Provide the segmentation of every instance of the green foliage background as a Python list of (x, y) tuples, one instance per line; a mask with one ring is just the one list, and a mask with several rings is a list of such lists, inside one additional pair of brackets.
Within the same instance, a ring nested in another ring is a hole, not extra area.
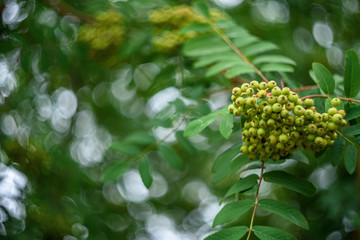
[[(24, 2), (8, 0), (0, 2), (2, 21), (0, 27), (0, 66), (1, 134), (0, 233), (2, 239), (201, 239), (220, 228), (212, 228), (214, 218), (220, 209), (219, 202), (237, 179), (232, 174), (217, 182), (212, 169), (215, 159), (233, 157), (231, 150), (220, 156), (226, 149), (238, 149), (241, 143), (240, 122), (235, 120), (233, 134), (226, 140), (219, 131), (220, 120), (214, 121), (198, 135), (185, 139), (183, 132), (187, 123), (230, 104), (231, 87), (258, 77), (250, 71), (239, 77), (223, 75), (221, 67), (212, 68), (214, 63), (201, 63), (201, 48), (191, 48), (191, 40), (167, 52), (155, 50), (151, 39), (158, 33), (148, 17), (152, 10), (166, 6), (191, 5), (191, 1), (143, 0), (116, 1), (104, 0), (66, 1), (29, 0)], [(208, 4), (231, 17), (238, 31), (243, 31), (272, 46), (275, 54), (288, 57), (287, 68), (277, 71), (271, 69), (265, 73), (268, 78), (282, 79), (292, 88), (316, 84), (309, 74), (313, 62), (323, 63), (335, 76), (335, 94), (343, 95), (344, 86), (340, 83), (345, 69), (345, 54), (348, 49), (360, 50), (359, 5), (357, 1), (259, 1), (245, 1), (232, 8), (222, 8), (213, 2)], [(304, 151), (300, 161), (288, 161), (271, 169), (285, 168), (287, 172), (311, 181), (318, 190), (314, 196), (306, 197), (279, 187), (263, 184), (261, 196), (280, 200), (300, 210), (309, 222), (309, 230), (304, 230), (284, 219), (260, 210), (256, 219), (257, 225), (273, 226), (292, 233), (297, 239), (359, 239), (360, 178), (359, 171), (349, 175), (339, 153), (343, 143), (336, 150), (329, 149), (319, 155)], [(360, 144), (357, 109), (353, 108), (352, 128), (352, 140)], [(228, 226), (248, 225), (252, 213), (248, 212)], [(320, 89), (305, 90), (302, 95), (321, 94)], [(99, 13), (116, 13), (114, 18), (104, 19)], [(214, 44), (210, 51), (218, 48), (222, 55), (221, 45)], [(88, 44), (94, 39), (105, 45)], [(324, 102), (319, 102), (318, 109), (324, 109)], [(93, 35), (85, 37), (81, 35), (92, 31)], [(359, 95), (345, 94), (359, 100)], [(257, 57), (249, 54), (251, 62)], [(254, 189), (247, 194), (254, 196)], [(122, 15), (116, 22), (116, 14)]]

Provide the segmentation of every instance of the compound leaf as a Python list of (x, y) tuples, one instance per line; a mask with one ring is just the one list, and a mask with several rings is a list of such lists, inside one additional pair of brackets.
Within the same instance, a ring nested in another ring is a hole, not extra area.
[(259, 179), (258, 175), (254, 174), (253, 174), (241, 179), (230, 188), (227, 192), (224, 197), (225, 198), (239, 192), (249, 189), (257, 184), (257, 180)]
[(222, 208), (216, 216), (213, 222), (213, 226), (212, 227), (223, 224), (228, 223), (236, 219), (245, 213), (252, 208), (255, 204), (253, 200), (247, 199), (243, 199), (245, 200), (241, 200), (229, 203)]

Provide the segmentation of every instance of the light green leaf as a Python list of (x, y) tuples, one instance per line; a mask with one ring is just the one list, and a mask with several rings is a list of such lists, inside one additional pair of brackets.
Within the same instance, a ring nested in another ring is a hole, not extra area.
[(242, 48), (256, 42), (258, 42), (258, 38), (249, 34), (246, 32), (241, 35), (243, 36), (240, 36), (234, 39), (233, 41), (234, 45), (238, 48)]
[(357, 125), (353, 125), (348, 128), (346, 128), (343, 132), (344, 135), (351, 136), (355, 135), (360, 134), (360, 124), (355, 124)]
[(331, 155), (332, 164), (333, 166), (337, 166), (341, 160), (342, 158), (345, 145), (345, 141), (344, 138), (340, 137), (338, 137), (334, 142), (333, 146), (332, 147), (332, 157)]
[(292, 66), (284, 64), (276, 63), (268, 63), (270, 64), (265, 64), (261, 66), (260, 70), (264, 72), (275, 72), (273, 71), (282, 72), (293, 72), (294, 70), (294, 68)]
[(327, 94), (331, 94), (334, 92), (335, 86), (335, 81), (333, 76), (326, 67), (319, 63), (313, 63), (312, 65), (316, 78), (321, 89)]
[(222, 72), (222, 71), (232, 67), (239, 67), (246, 66), (246, 63), (239, 58), (234, 58), (236, 59), (230, 59), (219, 62), (210, 67), (209, 68), (206, 72), (206, 77), (209, 77)]
[(266, 211), (277, 214), (297, 225), (302, 228), (307, 229), (309, 228), (307, 220), (305, 218), (300, 211), (283, 203), (273, 200), (268, 199), (264, 199), (259, 201), (259, 203), (258, 207)]
[(353, 174), (356, 168), (358, 151), (357, 147), (353, 145), (351, 145), (346, 149), (345, 154), (344, 160), (345, 162), (345, 167), (347, 171), (349, 174)]
[(296, 240), (296, 238), (291, 235), (290, 234), (283, 231), (282, 230), (271, 227), (265, 226), (254, 226), (253, 229), (254, 234), (261, 240)]
[(216, 34), (205, 34), (198, 37), (191, 39), (187, 42), (186, 42), (184, 46), (183, 51), (186, 56), (197, 57), (207, 55), (211, 55), (216, 53), (225, 52), (231, 50), (231, 48)]
[(226, 71), (225, 76), (228, 78), (232, 78), (239, 75), (244, 74), (251, 73), (255, 73), (255, 69), (252, 67), (248, 65), (245, 65), (241, 66), (235, 66), (230, 68)]
[(186, 152), (192, 155), (193, 155), (197, 154), (197, 150), (189, 140), (189, 139), (184, 137), (184, 132), (182, 131), (177, 131), (175, 135), (177, 141)]
[(224, 196), (224, 199), (238, 192), (240, 192), (249, 189), (255, 185), (257, 184), (257, 180), (259, 179), (259, 176), (255, 174), (253, 174), (241, 179), (237, 182), (228, 190)]
[(241, 200), (233, 202), (232, 202), (224, 206), (216, 216), (213, 223), (213, 227), (227, 223), (228, 223), (236, 219), (248, 211), (254, 206), (255, 202), (253, 200), (247, 199), (243, 199), (245, 200)]
[(139, 165), (139, 171), (142, 181), (147, 188), (149, 188), (151, 185), (153, 181), (153, 179), (151, 171), (149, 162), (147, 158), (145, 156), (144, 158), (140, 160)]
[(259, 42), (244, 48), (243, 50), (243, 54), (246, 56), (251, 56), (255, 55), (269, 51), (278, 49), (278, 47), (274, 44), (270, 42)]
[(220, 132), (225, 139), (228, 139), (230, 136), (233, 130), (234, 120), (234, 115), (230, 113), (228, 113), (221, 119), (220, 126)]
[(232, 51), (227, 51), (229, 52), (223, 52), (217, 53), (203, 57), (199, 58), (199, 60), (194, 63), (194, 68), (198, 68), (207, 66), (216, 62), (225, 60), (230, 59), (237, 59), (242, 62), (241, 58)]
[(180, 32), (183, 34), (191, 32), (208, 32), (212, 30), (211, 26), (209, 24), (201, 23), (193, 23), (191, 24), (186, 26), (182, 28)]
[(205, 129), (205, 128), (219, 117), (223, 115), (228, 111), (227, 106), (226, 107), (211, 113), (207, 115), (192, 121), (187, 125), (184, 131), (184, 136), (187, 137), (193, 136), (199, 133)]
[(346, 60), (344, 76), (344, 92), (347, 97), (352, 98), (357, 96), (357, 95), (360, 91), (360, 71), (359, 58), (355, 50), (348, 50), (346, 54)]
[(242, 238), (248, 231), (248, 227), (246, 226), (235, 226), (237, 227), (232, 227), (224, 229), (221, 230), (205, 238), (204, 240), (238, 240)]
[(183, 170), (184, 166), (182, 161), (177, 152), (167, 145), (160, 145), (158, 148), (159, 151), (164, 160), (172, 167), (179, 170)]
[(127, 154), (131, 155), (135, 155), (141, 152), (141, 149), (136, 146), (126, 142), (120, 141), (114, 141), (110, 147), (110, 149)]
[(296, 62), (289, 58), (284, 56), (278, 55), (264, 55), (262, 56), (256, 57), (253, 61), (254, 64), (271, 63), (281, 63), (293, 65), (295, 66), (296, 64)]
[(311, 196), (315, 194), (316, 190), (312, 183), (304, 179), (299, 178), (292, 175), (288, 173), (281, 171), (272, 171), (264, 173), (263, 178), (264, 176), (264, 181), (272, 183), (278, 184), (284, 187), (302, 194), (306, 196)]
[(211, 16), (210, 15), (207, 3), (203, 1), (197, 1), (192, 4), (192, 6), (196, 12), (197, 12), (208, 19), (210, 19)]
[(121, 177), (130, 167), (130, 163), (127, 161), (118, 161), (120, 162), (116, 162), (106, 167), (106, 168), (103, 172), (101, 178), (103, 182), (114, 181)]
[(125, 138), (125, 140), (127, 143), (138, 144), (146, 145), (154, 143), (156, 139), (151, 135), (146, 132), (138, 131), (140, 132), (135, 132)]
[(354, 107), (352, 108), (351, 108), (346, 111), (346, 115), (345, 118), (346, 120), (350, 120), (354, 119), (358, 117), (360, 117), (360, 107)]

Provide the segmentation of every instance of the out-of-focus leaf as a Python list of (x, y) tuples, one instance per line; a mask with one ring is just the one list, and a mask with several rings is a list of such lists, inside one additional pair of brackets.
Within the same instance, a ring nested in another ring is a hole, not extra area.
[(291, 235), (290, 234), (283, 231), (282, 230), (271, 227), (265, 226), (254, 226), (253, 229), (254, 234), (261, 240), (296, 240), (296, 238)]
[(235, 226), (237, 227), (232, 227), (224, 229), (221, 230), (205, 238), (204, 240), (238, 240), (242, 238), (248, 231), (248, 227), (244, 226)]
[(261, 209), (274, 213), (283, 217), (302, 228), (307, 229), (309, 228), (307, 220), (305, 218), (301, 212), (296, 209), (285, 204), (274, 200), (268, 199), (263, 199), (259, 201), (259, 203), (258, 207)]
[(241, 67), (246, 66), (246, 63), (240, 59), (236, 58), (235, 59), (231, 59), (222, 61), (217, 63), (210, 67), (208, 69), (206, 72), (206, 76), (209, 77), (222, 72), (223, 71), (233, 67)]
[(230, 164), (231, 160), (237, 155), (239, 154), (239, 145), (230, 148), (220, 154), (216, 159), (212, 167), (212, 172), (217, 172), (222, 166), (226, 165), (226, 163)]
[(291, 190), (302, 194), (306, 196), (311, 196), (315, 194), (316, 190), (312, 183), (304, 179), (299, 178), (292, 175), (288, 173), (281, 171), (272, 171), (264, 173), (263, 178), (264, 176), (264, 181), (272, 183), (278, 184)]
[(287, 159), (292, 159), (297, 161), (302, 162), (308, 165), (309, 165), (309, 161), (307, 157), (302, 153), (300, 151), (296, 151), (292, 153), (287, 156)]
[(294, 70), (294, 68), (292, 66), (284, 64), (274, 63), (268, 63), (270, 64), (265, 64), (260, 67), (261, 71), (266, 72), (275, 72), (273, 71), (280, 72), (293, 72)]
[(120, 161), (112, 164), (107, 167), (106, 168), (103, 172), (101, 178), (103, 182), (114, 181), (121, 177), (130, 167), (130, 163), (127, 161)]
[(125, 138), (125, 141), (128, 143), (137, 144), (141, 144), (145, 145), (154, 143), (156, 139), (152, 136), (146, 132), (142, 132), (138, 131), (140, 132), (135, 132)]
[(345, 144), (345, 142), (344, 138), (340, 137), (338, 137), (334, 142), (333, 146), (332, 147), (332, 153), (331, 157), (332, 163), (333, 166), (337, 166), (340, 162), (342, 158)]
[(142, 181), (147, 188), (149, 188), (151, 185), (153, 181), (153, 179), (151, 171), (149, 162), (147, 158), (145, 156), (144, 158), (140, 160), (139, 165), (139, 171)]
[(181, 33), (184, 34), (190, 32), (206, 32), (211, 31), (212, 28), (211, 27), (209, 24), (201, 23), (193, 23), (181, 29)]
[(196, 12), (197, 11), (200, 14), (208, 19), (210, 19), (210, 14), (207, 3), (203, 1), (197, 1), (192, 4), (192, 6)]
[(255, 69), (252, 67), (248, 65), (245, 65), (241, 66), (235, 66), (230, 68), (226, 71), (225, 76), (228, 78), (232, 78), (234, 77), (242, 74), (253, 73), (255, 72)]
[(312, 65), (314, 72), (315, 75), (319, 85), (322, 90), (323, 91), (327, 94), (331, 94), (334, 92), (335, 86), (335, 81), (333, 76), (326, 67), (319, 63), (313, 63)]
[(345, 153), (344, 162), (345, 160), (345, 167), (347, 171), (349, 174), (353, 174), (356, 168), (357, 163), (357, 159), (358, 151), (357, 147), (351, 144), (346, 150)]
[(274, 44), (270, 42), (261, 42), (248, 46), (243, 49), (243, 54), (246, 56), (251, 56), (255, 55), (269, 51), (278, 49), (278, 47)]
[(223, 52), (217, 53), (203, 57), (199, 58), (194, 64), (194, 68), (197, 68), (204, 67), (213, 63), (229, 59), (236, 59), (236, 58), (240, 61), (242, 61), (241, 58), (232, 51), (227, 51), (229, 52)]
[(184, 150), (188, 153), (192, 155), (195, 155), (197, 152), (197, 150), (189, 140), (182, 135), (184, 134), (183, 131), (177, 131), (175, 135), (176, 138), (178, 142)]
[(248, 211), (254, 206), (255, 202), (253, 200), (247, 199), (243, 199), (245, 200), (241, 200), (233, 202), (232, 202), (224, 206), (216, 216), (213, 222), (213, 226), (212, 227), (223, 224), (228, 223), (236, 219)]
[(348, 50), (346, 54), (346, 62), (344, 76), (344, 92), (347, 97), (351, 98), (355, 97), (359, 94), (360, 90), (360, 70), (359, 57), (356, 52), (356, 51), (352, 50)]
[(186, 127), (184, 132), (184, 136), (187, 137), (193, 136), (199, 133), (205, 129), (209, 124), (216, 120), (216, 118), (217, 118), (223, 115), (228, 111), (227, 108), (228, 107), (225, 107), (221, 109), (211, 113), (198, 119), (191, 121)]
[(167, 145), (160, 145), (158, 148), (159, 151), (164, 160), (172, 167), (179, 170), (183, 170), (184, 166), (184, 165), (181, 159), (177, 153), (177, 152)]
[(133, 155), (139, 154), (141, 151), (141, 149), (134, 145), (126, 142), (120, 141), (114, 141), (110, 147), (110, 149), (121, 152), (126, 154)]
[(228, 190), (224, 196), (224, 200), (227, 197), (239, 192), (249, 189), (255, 185), (257, 184), (257, 180), (259, 179), (259, 176), (255, 174), (253, 174), (241, 179), (237, 182)]
[(262, 56), (261, 56), (254, 58), (253, 62), (254, 64), (269, 63), (281, 63), (285, 64), (296, 65), (296, 62), (289, 58), (284, 56), (278, 55), (264, 55)]
[(357, 125), (353, 125), (348, 128), (346, 128), (343, 132), (344, 135), (351, 136), (355, 135), (360, 134), (360, 124), (355, 124)]
[(346, 120), (350, 120), (354, 119), (358, 117), (360, 117), (360, 107), (354, 107), (352, 108), (351, 108), (346, 111), (346, 115), (345, 118)]
[(198, 37), (192, 39), (185, 43), (183, 50), (184, 54), (187, 56), (195, 57), (207, 55), (211, 55), (215, 53), (225, 52), (232, 49), (216, 34), (205, 34)]
[(234, 119), (234, 115), (230, 113), (228, 113), (221, 119), (220, 126), (220, 132), (225, 139), (228, 139), (230, 136), (233, 130)]

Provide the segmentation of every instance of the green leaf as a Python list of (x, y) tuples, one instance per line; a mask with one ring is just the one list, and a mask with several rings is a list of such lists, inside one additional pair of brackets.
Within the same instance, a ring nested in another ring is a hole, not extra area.
[(294, 68), (292, 66), (284, 64), (274, 63), (268, 63), (270, 64), (265, 64), (260, 67), (261, 71), (266, 72), (275, 72), (273, 71), (282, 72), (293, 72), (294, 70)]
[(270, 42), (259, 42), (244, 48), (243, 50), (243, 54), (246, 56), (251, 56), (265, 52), (272, 50), (275, 50), (279, 48), (274, 44)]
[(235, 66), (230, 68), (226, 71), (225, 76), (228, 78), (232, 78), (234, 77), (242, 74), (253, 73), (255, 72), (255, 69), (252, 67), (248, 65), (245, 65), (241, 66)]
[(236, 219), (248, 211), (254, 206), (255, 202), (252, 200), (248, 199), (244, 199), (244, 200), (235, 201), (228, 204), (223, 207), (216, 216), (213, 223), (213, 227), (227, 223), (228, 223)]
[(351, 108), (346, 111), (346, 115), (345, 118), (346, 120), (350, 120), (354, 119), (358, 117), (360, 117), (360, 107), (354, 107), (352, 108)]
[(192, 121), (187, 125), (184, 131), (184, 136), (187, 137), (193, 136), (199, 133), (205, 129), (205, 128), (219, 117), (223, 115), (228, 111), (226, 105), (226, 107), (211, 113), (207, 115)]
[(224, 229), (221, 230), (205, 238), (204, 240), (238, 240), (244, 236), (248, 231), (249, 228), (246, 226), (235, 226), (237, 227), (232, 227)]
[(145, 156), (144, 158), (140, 160), (139, 165), (139, 171), (142, 181), (147, 188), (149, 188), (151, 185), (153, 181), (153, 179), (151, 171), (149, 162), (147, 158)]
[(241, 179), (237, 182), (228, 190), (224, 196), (224, 200), (227, 197), (239, 192), (249, 189), (255, 185), (257, 184), (257, 180), (259, 179), (259, 176), (255, 174), (253, 174)]
[(220, 132), (225, 139), (228, 139), (230, 136), (233, 130), (234, 120), (234, 115), (230, 113), (228, 113), (221, 119), (220, 126)]
[(297, 161), (302, 162), (308, 165), (309, 165), (309, 161), (307, 157), (302, 153), (300, 151), (296, 151), (290, 154), (285, 158), (290, 159), (292, 159)]
[(344, 92), (347, 97), (350, 98), (356, 97), (357, 95), (360, 91), (360, 69), (359, 58), (355, 50), (348, 50), (346, 54), (346, 60), (344, 76)]
[(296, 238), (291, 235), (290, 234), (278, 229), (272, 227), (264, 226), (254, 226), (253, 229), (254, 234), (261, 240), (296, 240)]
[(132, 144), (121, 141), (114, 141), (110, 147), (110, 149), (127, 154), (131, 155), (135, 155), (140, 153), (141, 151), (141, 149), (136, 146), (132, 145)]
[(307, 229), (309, 228), (307, 220), (305, 218), (300, 211), (283, 203), (273, 200), (268, 199), (264, 199), (259, 201), (259, 203), (258, 207), (266, 211), (277, 214), (297, 225), (302, 228)]
[(254, 58), (253, 62), (254, 64), (269, 63), (281, 63), (293, 65), (296, 65), (295, 61), (287, 57), (279, 55), (265, 55), (261, 56)]
[(312, 65), (314, 72), (315, 75), (319, 85), (322, 90), (323, 91), (327, 94), (332, 94), (334, 91), (335, 85), (335, 81), (333, 76), (326, 67), (319, 63), (313, 63)]
[(211, 18), (208, 7), (207, 3), (203, 1), (200, 1), (193, 3), (192, 6), (196, 12), (197, 11), (200, 14), (208, 19), (210, 19)]
[(238, 146), (232, 147), (230, 148), (220, 154), (216, 159), (212, 167), (212, 172), (217, 172), (222, 166), (226, 165), (230, 165), (231, 162), (234, 157), (239, 154), (240, 145), (236, 145)]
[(164, 160), (172, 167), (179, 170), (183, 170), (184, 166), (182, 161), (177, 152), (167, 145), (160, 145), (158, 148), (159, 151)]
[(306, 196), (311, 196), (315, 194), (316, 190), (312, 183), (304, 179), (299, 178), (292, 175), (288, 173), (281, 171), (272, 171), (264, 173), (264, 181), (272, 183), (278, 184), (284, 187), (302, 194)]
[(211, 31), (212, 28), (211, 27), (209, 24), (201, 23), (193, 23), (191, 24), (186, 26), (182, 28), (180, 32), (183, 34), (191, 32), (206, 32)]
[(186, 152), (192, 155), (193, 155), (197, 154), (197, 150), (189, 140), (189, 139), (184, 137), (184, 132), (182, 131), (177, 131), (175, 135), (177, 141)]
[(332, 163), (333, 166), (337, 166), (341, 160), (342, 159), (345, 143), (345, 142), (344, 138), (340, 137), (338, 137), (334, 142), (333, 146), (332, 147), (332, 153), (331, 157)]
[(224, 70), (234, 67), (241, 67), (246, 66), (246, 63), (239, 58), (234, 58), (236, 59), (231, 59), (219, 62), (210, 67), (209, 68), (206, 72), (206, 77), (209, 77), (222, 72)]
[(189, 41), (185, 43), (183, 50), (184, 54), (187, 56), (193, 57), (197, 57), (207, 55), (211, 55), (217, 53), (225, 52), (231, 50), (231, 48), (216, 34), (211, 33), (213, 34), (205, 34), (195, 38), (190, 39)]
[(127, 161), (122, 161), (120, 162), (116, 162), (108, 166), (103, 172), (101, 178), (103, 182), (114, 181), (121, 177), (130, 167), (130, 163)]
[(142, 132), (138, 131), (140, 132), (135, 132), (130, 135), (126, 137), (125, 141), (128, 143), (139, 144), (146, 145), (154, 143), (156, 139), (152, 136), (146, 132)]
[(234, 45), (238, 48), (242, 48), (253, 43), (258, 42), (258, 38), (249, 34), (246, 32), (240, 36), (233, 40)]
[(356, 168), (357, 160), (358, 150), (356, 146), (352, 145), (351, 145), (346, 149), (345, 154), (344, 160), (345, 162), (345, 167), (347, 171), (349, 174), (353, 174)]
[(198, 68), (207, 66), (216, 62), (225, 60), (230, 59), (237, 59), (242, 62), (241, 58), (232, 51), (228, 51), (230, 52), (223, 52), (217, 53), (203, 57), (199, 58), (199, 60), (194, 63), (194, 68)]
[(343, 132), (344, 135), (351, 136), (355, 135), (360, 134), (360, 124), (355, 124), (357, 125), (353, 125), (348, 128), (346, 128)]

